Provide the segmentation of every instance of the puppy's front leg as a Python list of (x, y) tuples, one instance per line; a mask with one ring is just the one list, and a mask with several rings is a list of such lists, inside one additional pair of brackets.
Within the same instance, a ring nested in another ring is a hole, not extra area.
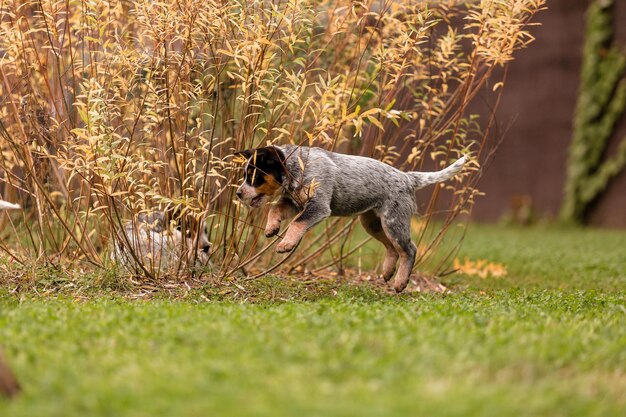
[(282, 241), (276, 246), (276, 252), (281, 253), (288, 252), (294, 249), (306, 231), (314, 226), (324, 219), (330, 216), (331, 212), (329, 205), (323, 201), (314, 199), (310, 200), (303, 211), (290, 225)]
[(283, 198), (277, 204), (272, 206), (269, 211), (268, 216), (267, 223), (265, 229), (265, 236), (269, 238), (276, 235), (279, 231), (281, 222), (286, 219), (296, 214), (297, 210), (293, 203), (290, 200)]

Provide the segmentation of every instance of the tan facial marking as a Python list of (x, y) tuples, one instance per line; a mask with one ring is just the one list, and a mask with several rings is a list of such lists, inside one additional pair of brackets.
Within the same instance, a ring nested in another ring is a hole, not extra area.
[(274, 176), (269, 174), (263, 176), (265, 182), (260, 186), (256, 188), (257, 193), (260, 194), (272, 195), (276, 193), (280, 187), (280, 185)]

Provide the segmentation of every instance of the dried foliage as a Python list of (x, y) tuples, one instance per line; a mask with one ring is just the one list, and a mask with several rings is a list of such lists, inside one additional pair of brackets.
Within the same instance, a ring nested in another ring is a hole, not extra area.
[[(418, 266), (436, 275), (449, 267), (459, 240), (442, 249), (442, 237), (457, 216), (469, 211), (479, 191), (475, 186), (481, 167), (493, 148), (493, 116), (481, 121), (467, 107), (488, 84), (497, 100), (502, 90), (507, 62), (533, 39), (527, 31), (531, 18), (544, 4), (544, 0), (495, 0), (452, 2), (414, 2), (326, 0), (322, 1), (100, 0), (5, 0), (0, 3), (0, 190), (5, 199), (18, 201), (25, 209), (22, 216), (4, 226), (1, 248), (13, 261), (21, 264), (42, 263), (66, 267), (99, 268), (110, 266), (108, 251), (115, 238), (124, 246), (123, 224), (138, 214), (171, 207), (197, 219), (204, 218), (213, 244), (211, 273), (220, 279), (244, 266), (256, 275), (279, 267), (289, 271), (305, 269), (316, 271), (334, 267), (343, 272), (343, 260), (365, 245), (354, 233), (354, 219), (331, 219), (290, 257), (273, 255), (274, 240), (266, 241), (261, 232), (266, 213), (248, 211), (234, 199), (234, 187), (241, 179), (240, 167), (231, 157), (233, 150), (273, 143), (297, 143), (374, 157), (406, 170), (440, 168), (464, 153), (473, 157), (468, 169), (455, 181), (433, 190), (420, 222)], [(183, 276), (197, 272), (194, 256), (187, 257), (173, 270), (163, 271), (148, 264), (134, 272), (146, 277)]]
[(501, 264), (488, 261), (484, 259), (478, 259), (474, 261), (470, 260), (466, 257), (465, 257), (462, 263), (457, 257), (454, 261), (454, 267), (459, 272), (471, 276), (477, 276), (483, 279), (490, 277), (499, 278), (507, 275), (507, 270), (505, 266)]

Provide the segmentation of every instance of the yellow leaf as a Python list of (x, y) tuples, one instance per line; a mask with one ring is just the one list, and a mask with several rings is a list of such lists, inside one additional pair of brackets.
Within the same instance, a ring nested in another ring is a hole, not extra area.
[(299, 155), (298, 158), (298, 162), (302, 171), (303, 173), (305, 169), (305, 167), (304, 163), (300, 156)]
[(368, 116), (367, 118), (369, 122), (373, 124), (379, 128), (380, 130), (384, 131), (384, 128), (382, 124), (379, 120), (372, 116)]

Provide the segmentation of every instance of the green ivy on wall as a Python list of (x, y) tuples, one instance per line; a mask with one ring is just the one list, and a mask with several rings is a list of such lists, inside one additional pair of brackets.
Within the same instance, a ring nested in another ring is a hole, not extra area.
[(626, 164), (626, 137), (621, 141), (616, 154), (607, 159), (602, 159), (616, 125), (626, 108), (626, 51), (613, 43), (613, 22), (614, 0), (593, 0), (588, 9), (582, 66), (577, 105), (574, 117), (574, 130), (569, 152), (565, 193), (560, 215), (562, 221), (569, 223), (583, 223), (589, 204), (605, 190), (610, 180), (620, 172)]

